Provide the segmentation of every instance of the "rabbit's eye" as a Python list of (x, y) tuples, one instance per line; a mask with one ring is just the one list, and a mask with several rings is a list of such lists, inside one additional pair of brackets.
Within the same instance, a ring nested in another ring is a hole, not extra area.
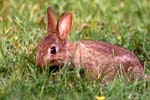
[(56, 54), (56, 47), (54, 46), (52, 46), (50, 50), (51, 54)]

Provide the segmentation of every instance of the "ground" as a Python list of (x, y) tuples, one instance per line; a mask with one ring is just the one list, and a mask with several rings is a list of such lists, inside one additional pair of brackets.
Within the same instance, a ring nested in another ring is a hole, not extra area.
[(44, 70), (42, 74), (40, 73), (35, 64), (35, 54), (36, 46), (39, 40), (44, 36), (46, 27), (46, 10), (48, 6), (52, 6), (56, 19), (65, 11), (71, 11), (73, 15), (73, 26), (68, 38), (70, 40), (78, 40), (85, 39), (96, 40), (100, 40), (112, 43), (126, 48), (135, 53), (138, 57), (143, 65), (146, 74), (150, 74), (150, 23), (149, 19), (150, 11), (150, 0), (84, 0), (80, 1), (74, 0), (65, 0), (67, 1), (59, 0), (29, 0), (0, 0), (0, 99), (26, 99), (30, 100), (37, 99), (45, 99), (56, 100), (54, 99), (63, 100), (61, 99), (68, 100), (72, 99), (79, 100), (87, 100), (96, 99), (97, 96), (104, 96), (108, 100), (131, 100), (135, 99), (148, 100), (150, 97), (150, 80), (141, 80), (133, 81), (125, 79), (120, 76), (116, 76), (114, 80), (105, 85), (100, 83), (101, 79), (97, 80), (92, 80), (89, 78), (82, 78), (79, 73), (79, 69), (75, 69), (73, 72), (68, 70), (69, 65), (65, 67), (56, 73), (49, 73), (47, 68), (42, 70)]

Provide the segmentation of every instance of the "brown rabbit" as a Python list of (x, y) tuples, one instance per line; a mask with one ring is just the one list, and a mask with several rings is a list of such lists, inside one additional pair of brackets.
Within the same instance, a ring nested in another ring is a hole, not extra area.
[(68, 63), (70, 63), (72, 68), (76, 66), (80, 67), (84, 69), (85, 75), (90, 75), (96, 79), (100, 77), (100, 76), (104, 74), (105, 78), (103, 79), (108, 79), (113, 78), (116, 72), (122, 73), (132, 73), (130, 74), (133, 79), (137, 79), (139, 77), (143, 77), (144, 73), (143, 68), (138, 59), (133, 53), (126, 49), (118, 46), (112, 45), (112, 44), (100, 41), (84, 40), (72, 42), (66, 40), (67, 36), (71, 29), (72, 21), (72, 15), (70, 12), (66, 12), (62, 14), (58, 20), (57, 24), (55, 27), (54, 17), (53, 19), (52, 9), (48, 6), (47, 13), (47, 20), (48, 18), (47, 27), (47, 33), (45, 37), (40, 41), (37, 47), (36, 56), (36, 65), (39, 66), (62, 66)]

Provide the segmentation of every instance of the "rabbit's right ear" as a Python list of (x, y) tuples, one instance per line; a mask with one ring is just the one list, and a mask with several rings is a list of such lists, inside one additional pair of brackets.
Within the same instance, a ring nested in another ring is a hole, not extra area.
[(49, 7), (47, 9), (47, 33), (49, 33), (55, 31), (55, 23), (53, 14), (52, 9), (53, 8)]
[(59, 19), (57, 23), (56, 30), (59, 32), (58, 35), (62, 40), (66, 39), (68, 33), (70, 32), (72, 23), (72, 16), (71, 12), (66, 12), (62, 14)]

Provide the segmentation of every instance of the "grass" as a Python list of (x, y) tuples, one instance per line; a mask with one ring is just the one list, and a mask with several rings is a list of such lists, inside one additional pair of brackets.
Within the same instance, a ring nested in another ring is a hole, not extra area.
[[(56, 73), (48, 73), (47, 69), (44, 69), (42, 76), (36, 67), (35, 62), (35, 54), (36, 46), (39, 40), (44, 36), (45, 32), (46, 14), (46, 10), (49, 5), (53, 8), (56, 19), (63, 11), (71, 11), (73, 14), (73, 26), (68, 39), (71, 40), (89, 39), (94, 40), (100, 40), (110, 42), (117, 45), (127, 48), (133, 52), (138, 56), (144, 67), (145, 73), (150, 74), (150, 23), (149, 19), (150, 11), (150, 0), (93, 0), (85, 1), (87, 0), (78, 1), (74, 0), (70, 1), (69, 0), (65, 1), (59, 0), (52, 1), (38, 0), (29, 0), (31, 1), (23, 0), (0, 0), (0, 99), (21, 99), (25, 99), (32, 100), (36, 99), (63, 100), (71, 100), (69, 99), (78, 100), (88, 100), (95, 99), (96, 96), (105, 96), (106, 100), (139, 100), (149, 100), (150, 96), (150, 80), (126, 81), (116, 76), (114, 80), (106, 85), (102, 84), (97, 80), (92, 80), (92, 82), (90, 78), (81, 78), (79, 74), (78, 68), (71, 72), (68, 69), (69, 66), (67, 66)], [(83, 29), (81, 27), (83, 24), (88, 25), (88, 28)]]

